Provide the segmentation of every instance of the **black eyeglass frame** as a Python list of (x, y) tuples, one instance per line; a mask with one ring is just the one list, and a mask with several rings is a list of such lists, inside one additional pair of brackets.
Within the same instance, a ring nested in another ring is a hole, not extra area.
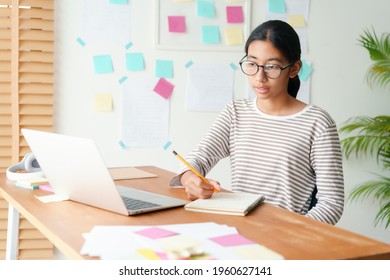
[[(271, 79), (275, 79), (279, 78), (283, 70), (284, 70), (293, 65), (295, 63), (290, 63), (284, 66), (281, 66), (277, 64), (273, 64), (271, 63), (263, 65), (259, 65), (255, 62), (250, 60), (244, 60), (247, 56), (246, 54), (240, 61), (239, 63), (241, 71), (246, 75), (249, 76), (253, 76), (257, 74), (259, 72), (260, 68), (263, 68), (264, 75), (268, 78)], [(267, 74), (264, 70), (264, 67), (267, 65), (277, 66), (280, 70), (280, 72), (278, 76), (276, 77), (269, 77)], [(247, 61), (254, 63), (257, 67), (257, 71), (253, 74), (248, 74), (243, 70), (242, 65), (242, 64)]]

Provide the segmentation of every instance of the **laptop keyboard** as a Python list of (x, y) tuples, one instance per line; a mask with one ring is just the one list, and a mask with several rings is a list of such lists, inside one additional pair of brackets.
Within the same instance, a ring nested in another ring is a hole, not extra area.
[(136, 210), (143, 209), (156, 206), (161, 206), (158, 204), (153, 203), (145, 201), (144, 201), (122, 196), (122, 198), (125, 204), (127, 209), (132, 210)]

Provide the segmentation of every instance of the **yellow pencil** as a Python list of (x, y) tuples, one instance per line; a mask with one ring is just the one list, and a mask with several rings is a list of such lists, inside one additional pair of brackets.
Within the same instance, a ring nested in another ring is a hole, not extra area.
[(180, 160), (194, 173), (200, 178), (207, 184), (211, 186), (212, 186), (214, 192), (218, 192), (218, 190), (203, 176), (193, 167), (182, 157), (175, 151), (173, 149), (173, 154)]

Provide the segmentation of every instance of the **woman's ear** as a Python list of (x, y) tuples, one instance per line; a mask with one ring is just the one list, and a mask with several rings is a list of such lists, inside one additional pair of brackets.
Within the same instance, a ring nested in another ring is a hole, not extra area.
[(290, 76), (288, 77), (292, 78), (295, 78), (298, 74), (302, 66), (302, 64), (301, 60), (299, 60), (295, 62), (291, 67)]

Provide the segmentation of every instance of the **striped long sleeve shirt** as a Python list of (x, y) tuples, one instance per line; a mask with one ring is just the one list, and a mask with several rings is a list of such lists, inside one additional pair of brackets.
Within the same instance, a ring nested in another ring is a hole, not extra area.
[[(344, 184), (343, 179), (342, 156), (337, 128), (333, 119), (322, 109), (313, 105), (309, 105), (302, 111), (290, 116), (273, 116), (262, 113), (256, 106), (256, 99), (252, 100), (243, 99), (230, 102), (220, 114), (204, 138), (199, 144), (185, 159), (205, 176), (223, 158), (230, 157), (231, 171), (231, 190), (237, 192), (259, 193), (265, 195), (265, 201), (276, 206), (331, 224), (336, 224), (342, 215), (344, 204)], [(317, 205), (309, 210), (312, 193), (317, 186)], [(171, 184), (179, 184), (180, 175), (171, 180)], [(182, 174), (187, 169), (183, 166), (178, 174)]]

